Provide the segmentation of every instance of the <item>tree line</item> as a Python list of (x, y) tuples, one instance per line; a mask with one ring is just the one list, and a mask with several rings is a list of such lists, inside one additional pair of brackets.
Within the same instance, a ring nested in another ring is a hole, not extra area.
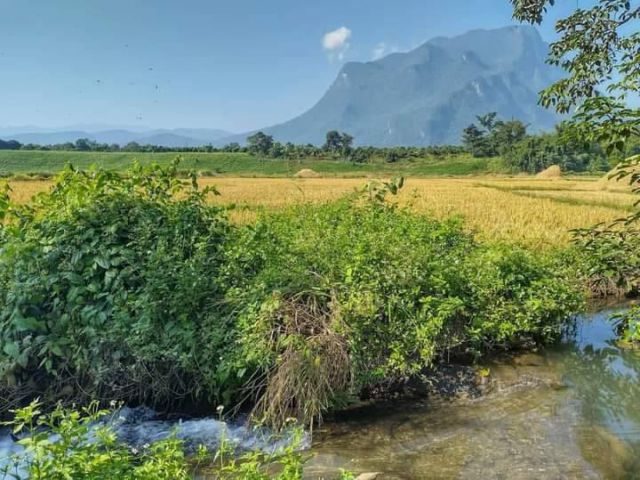
[(354, 146), (354, 137), (347, 133), (333, 130), (326, 133), (326, 140), (323, 145), (283, 143), (276, 141), (273, 136), (258, 132), (249, 136), (245, 145), (235, 142), (219, 147), (205, 145), (194, 147), (169, 147), (154, 145), (143, 145), (136, 142), (130, 142), (124, 145), (101, 143), (83, 137), (75, 141), (51, 145), (23, 144), (14, 140), (4, 141), (0, 139), (0, 150), (74, 151), (87, 152), (137, 152), (141, 153), (184, 152), (207, 153), (221, 152), (230, 153), (246, 153), (263, 158), (294, 160), (309, 158), (347, 161), (355, 163), (366, 163), (374, 159), (381, 159), (391, 163), (412, 158), (423, 158), (429, 156), (441, 157), (466, 153), (462, 146), (449, 145), (418, 147), (392, 147)]
[(462, 143), (466, 151), (478, 158), (501, 156), (508, 167), (517, 172), (537, 173), (553, 165), (559, 165), (563, 171), (583, 172), (588, 171), (595, 172), (606, 171), (625, 158), (640, 153), (640, 137), (631, 140), (623, 152), (607, 152), (606, 148), (598, 142), (582, 140), (570, 123), (563, 122), (557, 125), (554, 132), (532, 134), (528, 133), (528, 126), (518, 119), (506, 120), (499, 119), (496, 111), (475, 117), (478, 123), (473, 123), (463, 130)]
[(354, 146), (354, 137), (348, 133), (332, 130), (326, 133), (325, 142), (321, 147), (312, 144), (298, 145), (288, 142), (284, 144), (275, 140), (272, 136), (259, 131), (247, 138), (247, 146), (243, 148), (237, 144), (233, 145), (237, 149), (241, 149), (255, 156), (273, 158), (282, 158), (292, 160), (306, 158), (343, 160), (355, 163), (367, 163), (374, 159), (383, 160), (389, 163), (416, 158), (422, 158), (430, 156), (442, 157), (463, 154), (466, 150), (461, 146), (449, 145), (421, 147), (413, 146), (384, 147), (362, 146)]
[(100, 143), (83, 137), (73, 142), (50, 145), (24, 144), (14, 140), (0, 141), (0, 150), (84, 151), (89, 152), (138, 152), (143, 153), (180, 152), (211, 153), (215, 152), (244, 153), (266, 159), (280, 159), (293, 161), (302, 159), (339, 160), (355, 163), (367, 163), (378, 160), (391, 163), (429, 157), (446, 157), (467, 153), (476, 158), (503, 157), (506, 167), (515, 172), (536, 173), (552, 165), (559, 165), (562, 170), (579, 172), (588, 171), (595, 172), (608, 170), (624, 158), (640, 153), (640, 137), (630, 142), (625, 152), (612, 153), (596, 142), (581, 142), (567, 123), (558, 124), (554, 132), (534, 134), (528, 133), (528, 125), (517, 119), (501, 120), (495, 111), (476, 117), (476, 121), (462, 131), (461, 145), (379, 147), (354, 145), (354, 137), (348, 133), (335, 130), (328, 131), (323, 145), (284, 143), (275, 140), (273, 136), (260, 131), (248, 136), (245, 145), (231, 143), (221, 147), (206, 145), (195, 147), (169, 147), (154, 145), (142, 145), (132, 141), (124, 145)]

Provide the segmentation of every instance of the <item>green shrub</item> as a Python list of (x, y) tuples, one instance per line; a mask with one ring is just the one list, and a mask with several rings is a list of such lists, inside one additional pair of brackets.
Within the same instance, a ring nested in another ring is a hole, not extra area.
[(208, 205), (193, 176), (190, 183), (178, 179), (177, 167), (136, 169), (124, 176), (103, 171), (81, 172), (68, 167), (51, 190), (26, 207), (13, 207), (4, 194), (0, 199), (0, 327), (0, 378), (13, 389), (10, 398), (40, 394), (50, 403), (63, 396), (80, 401), (112, 399), (166, 405), (190, 400), (253, 405), (256, 417), (280, 426), (290, 417), (310, 423), (328, 409), (342, 404), (368, 387), (403, 381), (450, 353), (480, 355), (490, 348), (515, 346), (526, 340), (550, 341), (557, 337), (569, 315), (578, 309), (580, 296), (569, 271), (551, 258), (511, 246), (479, 244), (457, 218), (439, 221), (398, 208), (384, 197), (401, 189), (402, 181), (369, 185), (364, 193), (321, 205), (301, 205), (273, 213), (265, 212), (254, 225), (232, 226), (219, 208)]
[(566, 319), (579, 307), (581, 296), (570, 275), (558, 263), (534, 253), (510, 246), (485, 246), (478, 244), (457, 219), (441, 222), (400, 209), (384, 201), (349, 198), (319, 206), (305, 205), (262, 217), (234, 247), (248, 256), (245, 261), (257, 268), (251, 284), (236, 293), (235, 303), (246, 306), (239, 321), (243, 348), (239, 356), (263, 373), (252, 386), (263, 392), (254, 413), (271, 421), (292, 416), (308, 421), (348, 394), (357, 395), (364, 387), (401, 380), (415, 374), (448, 352), (480, 354), (493, 346), (512, 346), (527, 338), (548, 341), (558, 337)]
[(176, 179), (176, 165), (170, 168), (136, 168), (126, 177), (105, 171), (83, 172), (68, 167), (61, 175), (51, 193), (41, 195), (32, 205), (1, 210), (8, 215), (0, 239), (0, 378), (11, 378), (11, 383), (49, 392), (74, 392), (74, 397), (129, 400), (165, 404), (205, 393), (220, 393), (217, 373), (221, 355), (233, 333), (233, 323), (216, 308), (226, 292), (218, 277), (224, 266), (223, 247), (230, 228), (221, 210), (206, 204), (207, 191), (199, 191), (195, 182), (191, 185)]
[(109, 479), (128, 480), (185, 480), (195, 478), (204, 470), (211, 470), (217, 479), (269, 480), (298, 480), (302, 479), (303, 456), (299, 451), (299, 438), (273, 454), (254, 452), (237, 455), (232, 445), (223, 438), (219, 450), (210, 454), (204, 446), (198, 447), (195, 456), (187, 457), (182, 441), (174, 437), (138, 448), (132, 448), (118, 441), (115, 433), (109, 424), (100, 422), (110, 412), (98, 409), (96, 402), (81, 410), (68, 410), (59, 406), (50, 413), (42, 414), (39, 403), (35, 402), (28, 406), (16, 411), (14, 420), (6, 423), (20, 439), (19, 443), (24, 450), (7, 459), (0, 459), (6, 465), (0, 469), (1, 480), (82, 480), (105, 480)]
[(624, 295), (637, 291), (640, 286), (640, 231), (632, 224), (617, 223), (612, 225), (601, 225), (588, 229), (574, 231), (574, 243), (579, 253), (578, 258), (580, 269), (586, 280), (588, 288), (595, 296)]
[(185, 480), (191, 477), (192, 465), (186, 460), (180, 440), (173, 438), (150, 445), (138, 453), (117, 441), (116, 435), (106, 424), (100, 425), (94, 424), (108, 412), (99, 410), (95, 403), (80, 411), (66, 410), (60, 407), (45, 415), (41, 413), (39, 403), (32, 404), (16, 411), (14, 420), (5, 424), (12, 427), (14, 433), (21, 436), (19, 443), (24, 449), (6, 461), (6, 465), (0, 472), (0, 476), (5, 480), (12, 479), (49, 480), (78, 479)]

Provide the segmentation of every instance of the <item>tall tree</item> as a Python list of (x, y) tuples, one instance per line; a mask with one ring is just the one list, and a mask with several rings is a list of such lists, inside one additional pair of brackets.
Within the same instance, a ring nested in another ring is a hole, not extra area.
[(354, 137), (346, 133), (335, 130), (332, 130), (326, 133), (326, 140), (323, 149), (333, 153), (340, 153), (346, 156), (350, 154), (353, 145)]
[(479, 128), (473, 123), (463, 130), (462, 142), (466, 150), (475, 157), (482, 157), (491, 156), (488, 139), (484, 131)]
[[(640, 108), (630, 106), (629, 98), (640, 94), (640, 5), (639, 1), (619, 0), (598, 0), (594, 5), (586, 9), (578, 8), (569, 16), (556, 22), (556, 30), (560, 38), (551, 45), (548, 63), (564, 68), (567, 76), (541, 92), (541, 105), (554, 108), (561, 113), (574, 112), (572, 123), (579, 134), (589, 140), (605, 144), (609, 152), (624, 149), (626, 142), (640, 134)], [(555, 0), (510, 0), (514, 8), (514, 17), (521, 21), (540, 24), (549, 7), (555, 5)]]
[(347, 133), (343, 132), (341, 136), (341, 146), (344, 153), (347, 154), (349, 153), (353, 145), (354, 137)]
[(478, 121), (483, 128), (489, 132), (492, 132), (497, 122), (497, 112), (491, 112), (484, 115), (476, 116)]
[(326, 133), (326, 140), (323, 148), (331, 152), (337, 152), (341, 148), (342, 142), (342, 136), (338, 130), (332, 130)]
[(79, 151), (88, 151), (92, 149), (92, 143), (89, 139), (85, 138), (80, 138), (76, 140), (75, 145), (75, 149)]
[(495, 152), (503, 155), (512, 150), (514, 145), (525, 138), (527, 131), (527, 126), (519, 120), (514, 120), (507, 121), (497, 121), (495, 122), (491, 131), (490, 142)]
[(246, 138), (248, 147), (250, 153), (266, 156), (270, 153), (274, 143), (273, 137), (264, 133), (260, 131)]

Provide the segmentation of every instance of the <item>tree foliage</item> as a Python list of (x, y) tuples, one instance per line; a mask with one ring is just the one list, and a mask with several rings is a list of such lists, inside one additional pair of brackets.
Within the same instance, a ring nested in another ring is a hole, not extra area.
[(526, 125), (520, 121), (515, 119), (507, 121), (499, 120), (495, 111), (490, 113), (476, 117), (480, 127), (473, 123), (463, 130), (462, 142), (466, 149), (475, 157), (491, 157), (499, 155), (503, 155), (511, 150), (516, 143), (523, 139), (526, 135)]
[(602, 147), (598, 144), (590, 144), (577, 140), (568, 133), (563, 125), (557, 127), (556, 132), (527, 136), (515, 144), (508, 150), (503, 153), (506, 164), (514, 170), (518, 172), (537, 173), (553, 165), (558, 165), (562, 171), (573, 172), (583, 172), (588, 171), (594, 173), (607, 172), (610, 168), (610, 162)]
[[(548, 62), (564, 69), (567, 76), (541, 92), (541, 103), (562, 113), (573, 112), (573, 130), (585, 140), (604, 144), (607, 152), (634, 153), (634, 145), (640, 137), (640, 108), (632, 106), (631, 100), (640, 94), (640, 6), (637, 1), (623, 0), (598, 0), (592, 7), (584, 9), (579, 8), (566, 18), (558, 21), (555, 27), (561, 38), (552, 44)], [(604, 285), (604, 292), (617, 289), (623, 293), (637, 289), (640, 276), (640, 263), (637, 258), (640, 235), (636, 225), (640, 217), (639, 211), (610, 225), (601, 225), (575, 232), (576, 242), (583, 250), (589, 278), (596, 284)], [(512, 0), (515, 18), (532, 23), (540, 23), (548, 8), (554, 5), (555, 0)], [(619, 320), (620, 334), (627, 340), (640, 341), (640, 316), (638, 308), (633, 308)], [(636, 156), (623, 161), (614, 177), (629, 183), (635, 193), (639, 193), (640, 178), (637, 169), (640, 157)]]
[[(69, 167), (60, 176), (53, 190), (26, 207), (5, 205), (0, 251), (0, 376), (33, 391), (73, 391), (77, 397), (124, 399), (165, 404), (200, 395), (201, 391), (215, 392), (220, 353), (229, 338), (227, 320), (209, 307), (221, 298), (223, 290), (219, 278), (223, 262), (223, 246), (229, 227), (221, 210), (206, 204), (206, 196), (211, 192), (177, 179), (177, 163), (168, 169), (136, 167), (127, 177), (105, 171), (81, 172)], [(196, 348), (202, 342), (211, 343), (211, 350)]]
[(258, 132), (254, 134), (247, 137), (247, 143), (249, 152), (259, 155), (266, 156), (270, 153), (273, 147), (274, 143), (273, 137), (265, 134), (262, 132)]
[[(622, 150), (629, 139), (640, 134), (640, 109), (630, 106), (629, 99), (640, 93), (640, 9), (637, 1), (621, 0), (599, 0), (591, 8), (579, 8), (566, 18), (556, 22), (556, 30), (560, 38), (551, 45), (548, 63), (562, 67), (568, 75), (545, 90), (541, 94), (541, 105), (554, 108), (561, 113), (574, 112), (573, 121), (584, 137), (591, 141), (605, 144), (610, 153), (615, 149)], [(540, 23), (549, 7), (555, 4), (555, 0), (510, 0), (514, 7), (514, 16), (521, 21)]]
[(348, 156), (351, 150), (354, 138), (350, 135), (346, 133), (342, 132), (342, 133), (335, 130), (331, 130), (326, 135), (326, 140), (323, 149), (332, 153), (337, 154), (341, 154), (345, 156)]

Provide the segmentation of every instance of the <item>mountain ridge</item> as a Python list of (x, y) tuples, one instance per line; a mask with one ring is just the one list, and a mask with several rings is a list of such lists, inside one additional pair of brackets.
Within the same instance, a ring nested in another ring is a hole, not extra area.
[[(329, 129), (344, 131), (354, 136), (356, 145), (387, 146), (424, 146), (440, 144), (460, 144), (462, 130), (475, 120), (475, 116), (495, 111), (503, 119), (516, 118), (529, 125), (532, 132), (551, 130), (562, 117), (538, 106), (538, 92), (560, 78), (560, 70), (545, 64), (548, 48), (535, 27), (518, 25), (492, 29), (477, 29), (452, 37), (434, 37), (411, 51), (392, 53), (378, 60), (345, 63), (323, 96), (304, 113), (286, 122), (260, 129), (281, 142), (322, 144)], [(79, 138), (122, 145), (133, 142), (171, 147), (193, 147), (210, 144), (220, 146), (233, 142), (245, 143), (248, 135), (257, 131), (235, 134), (215, 129), (180, 128), (172, 129), (135, 129), (115, 128), (93, 131), (77, 128), (61, 131), (52, 130), (29, 132), (23, 127), (9, 135), (10, 129), (0, 127), (0, 138), (27, 143), (45, 144), (73, 142)]]
[[(532, 131), (551, 130), (561, 117), (538, 106), (538, 92), (559, 78), (559, 72), (545, 63), (548, 46), (533, 26), (509, 26), (493, 30), (476, 29), (454, 37), (435, 37), (409, 52), (392, 54), (374, 61), (345, 63), (332, 84), (319, 101), (304, 113), (286, 122), (261, 130), (282, 142), (321, 144), (328, 130), (346, 131), (355, 137), (356, 144), (377, 146), (455, 144), (460, 143), (461, 131), (479, 115), (495, 110), (502, 118), (517, 118), (530, 125)], [(246, 135), (224, 138), (223, 141), (242, 141)]]

